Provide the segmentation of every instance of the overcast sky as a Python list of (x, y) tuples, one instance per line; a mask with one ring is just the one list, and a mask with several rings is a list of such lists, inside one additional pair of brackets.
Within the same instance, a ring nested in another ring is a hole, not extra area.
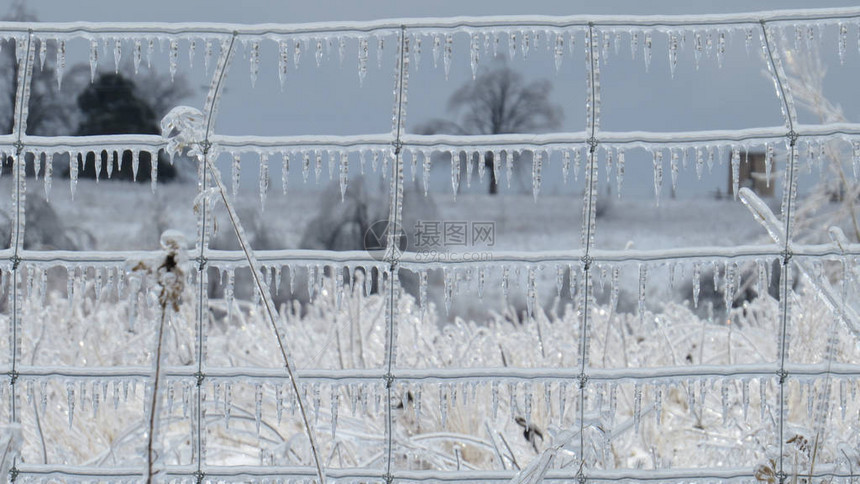
[[(742, 35), (732, 37), (721, 68), (713, 58), (703, 60), (697, 69), (689, 43), (680, 56), (674, 78), (670, 76), (665, 36), (655, 34), (652, 64), (646, 72), (640, 47), (636, 60), (631, 60), (629, 44), (622, 45), (618, 55), (613, 50), (602, 69), (602, 129), (665, 131), (779, 126), (783, 123), (771, 81), (762, 74), (763, 66), (757, 39), (747, 54)], [(730, 0), (707, 2), (677, 1), (516, 1), (494, 0), (470, 1), (270, 1), (156, 0), (136, 1), (98, 0), (28, 0), (25, 5), (43, 21), (117, 21), (283, 23), (432, 16), (545, 14), (554, 15), (603, 14), (689, 14), (809, 8), (810, 1), (768, 1)], [(235, 59), (228, 79), (217, 129), (220, 133), (272, 135), (385, 133), (390, 130), (393, 80), (393, 49), (389, 46), (380, 69), (376, 66), (375, 44), (371, 48), (368, 72), (362, 86), (358, 83), (357, 43), (350, 41), (342, 65), (336, 52), (328, 53), (318, 68), (312, 51), (304, 52), (298, 70), (292, 64), (284, 90), (279, 87), (275, 46), (263, 44), (258, 82), (252, 89), (246, 52)], [(467, 37), (463, 34), (455, 39), (453, 64), (447, 80), (441, 65), (434, 69), (430, 46), (426, 44), (420, 65), (413, 69), (410, 81), (407, 130), (431, 118), (452, 116), (445, 108), (448, 97), (456, 88), (471, 81)], [(540, 47), (524, 61), (520, 57), (507, 61), (528, 80), (549, 79), (553, 84), (552, 100), (564, 109), (563, 131), (580, 131), (585, 126), (585, 79), (584, 56), (581, 42), (556, 73), (551, 52)], [(846, 65), (839, 64), (834, 33), (825, 32), (821, 55), (827, 67), (826, 95), (844, 108), (849, 121), (860, 121), (860, 97), (854, 95), (859, 62), (856, 25), (852, 31)], [(184, 45), (179, 72), (188, 78), (196, 93), (186, 102), (201, 106), (208, 82), (199, 51), (193, 69), (188, 69)], [(856, 1), (821, 0), (814, 3), (815, 8), (854, 6)], [(650, 164), (642, 160), (627, 169), (650, 178)], [(86, 60), (87, 44), (69, 47), (71, 57)], [(648, 194), (650, 185), (629, 183), (625, 193)], [(698, 191), (724, 183), (724, 174)], [(156, 60), (155, 67), (166, 72), (165, 62)], [(802, 122), (818, 122), (804, 113)], [(104, 69), (112, 67), (112, 60), (101, 65)], [(694, 179), (692, 171), (681, 176)], [(482, 58), (482, 67), (491, 62)]]

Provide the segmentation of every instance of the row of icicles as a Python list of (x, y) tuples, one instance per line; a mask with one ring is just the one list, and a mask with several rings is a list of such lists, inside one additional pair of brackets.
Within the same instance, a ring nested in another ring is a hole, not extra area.
[[(645, 322), (649, 289), (649, 274), (657, 273), (658, 285), (667, 280), (670, 292), (675, 291), (677, 281), (690, 281), (692, 305), (698, 307), (702, 290), (702, 277), (713, 277), (713, 293), (721, 293), (725, 309), (730, 310), (739, 291), (748, 284), (743, 279), (750, 279), (752, 288), (759, 296), (768, 294), (768, 289), (780, 274), (774, 275), (774, 267), (779, 267), (779, 257), (767, 258), (731, 259), (684, 263), (619, 264), (597, 263), (590, 269), (589, 292), (599, 289), (602, 294), (609, 288), (609, 309), (616, 311), (623, 280), (632, 276), (636, 278), (638, 290), (638, 311), (641, 322)], [(494, 265), (475, 264), (471, 267), (414, 270), (407, 267), (400, 272), (415, 274), (418, 284), (417, 302), (423, 315), (429, 303), (430, 274), (440, 274), (447, 314), (455, 298), (472, 294), (482, 300), (489, 285), (498, 286), (507, 305), (511, 302), (514, 287), (524, 291), (529, 318), (533, 317), (542, 301), (540, 280), (555, 281), (555, 298), (577, 302), (585, 292), (584, 269), (580, 263), (547, 265), (531, 265), (526, 263)], [(378, 284), (377, 293), (385, 293), (390, 283), (387, 266), (381, 263), (376, 265), (277, 264), (261, 266), (262, 282), (275, 298), (283, 289), (294, 297), (310, 300), (326, 293), (326, 286), (333, 278), (333, 299), (338, 310), (347, 293), (356, 290), (367, 296), (374, 292), (374, 283)], [(146, 298), (139, 297), (139, 293), (155, 290), (145, 280), (127, 275), (122, 266), (103, 266), (66, 265), (67, 279), (67, 295), (70, 305), (84, 297), (92, 297), (95, 301), (128, 299), (133, 302), (129, 316), (129, 330), (133, 329), (135, 319), (146, 310)], [(28, 295), (41, 305), (46, 304), (49, 266), (25, 263), (23, 267), (26, 277), (19, 280)], [(223, 289), (229, 322), (235, 296), (236, 271), (248, 269), (230, 265), (218, 268), (216, 274), (211, 274)], [(841, 265), (842, 285), (856, 284), (856, 277), (848, 260), (836, 259), (827, 261), (817, 260), (812, 264), (811, 275), (820, 278), (831, 269), (829, 265)], [(0, 292), (6, 291), (11, 298), (9, 271), (3, 271), (0, 280)], [(188, 271), (188, 288), (197, 283), (196, 271)], [(253, 303), (260, 304), (259, 293), (253, 291)]]
[[(537, 201), (541, 188), (545, 164), (554, 159), (560, 161), (562, 180), (567, 184), (571, 174), (576, 182), (581, 172), (590, 162), (588, 147), (583, 145), (571, 147), (530, 148), (489, 146), (485, 148), (403, 148), (402, 164), (411, 168), (411, 181), (420, 172), (425, 196), (429, 193), (433, 161), (441, 159), (451, 165), (451, 185), (455, 198), (460, 189), (464, 164), (466, 183), (470, 188), (475, 171), (482, 183), (488, 170), (492, 170), (495, 180), (501, 183), (504, 175), (508, 189), (514, 176), (514, 165), (531, 161), (533, 196)], [(311, 172), (318, 183), (326, 163), (330, 181), (336, 176), (344, 199), (350, 178), (350, 156), (358, 158), (361, 176), (365, 174), (367, 164), (384, 178), (390, 175), (389, 165), (394, 162), (394, 153), (388, 146), (379, 148), (359, 147), (351, 150), (335, 149), (282, 149), (233, 151), (231, 167), (232, 196), (237, 197), (243, 158), (253, 154), (259, 164), (259, 191), (261, 206), (265, 206), (270, 181), (269, 162), (271, 156), (281, 156), (281, 189), (286, 196), (291, 168), (299, 164), (303, 182), (308, 183)], [(654, 193), (658, 204), (662, 193), (665, 165), (667, 159), (673, 192), (677, 189), (678, 177), (682, 169), (694, 164), (697, 177), (701, 180), (705, 167), (711, 171), (716, 161), (723, 164), (728, 151), (734, 195), (739, 192), (741, 163), (749, 161), (750, 153), (764, 152), (765, 182), (770, 186), (776, 158), (785, 153), (777, 151), (778, 141), (743, 145), (716, 144), (669, 147), (650, 145), (654, 177)], [(96, 178), (109, 177), (122, 168), (124, 150), (47, 152), (34, 150), (29, 152), (38, 162), (33, 164), (35, 175), (43, 177), (46, 198), (50, 197), (55, 157), (68, 156), (79, 163), (69, 163), (70, 188), (74, 197), (80, 168), (93, 160)], [(614, 173), (618, 197), (621, 197), (628, 149), (621, 145), (602, 144), (598, 147), (595, 163), (605, 168), (606, 182), (610, 183), (610, 175)], [(829, 158), (826, 149), (832, 140), (811, 138), (800, 142), (796, 154), (810, 164), (817, 163), (819, 170)], [(851, 146), (851, 162), (855, 180), (860, 176), (860, 142), (846, 137), (839, 140)], [(141, 149), (131, 149), (132, 174), (137, 177)], [(156, 190), (159, 164), (152, 162), (150, 175), (152, 191)], [(151, 160), (158, 160), (159, 149), (145, 149)], [(103, 152), (107, 159), (104, 172), (101, 161)]]
[[(468, 36), (470, 63), (473, 79), (476, 75), (480, 60), (506, 54), (511, 58), (526, 58), (533, 52), (543, 49), (552, 55), (556, 69), (560, 69), (565, 55), (572, 55), (578, 43), (585, 46), (589, 28), (583, 25), (564, 28), (504, 28), (500, 27), (470, 28), (465, 31), (436, 32), (426, 28), (418, 28), (408, 34), (411, 46), (410, 51), (415, 67), (419, 66), (424, 47), (431, 49), (434, 67), (442, 63), (447, 79), (451, 67), (456, 35)], [(187, 58), (188, 68), (193, 68), (198, 51), (202, 51), (204, 68), (208, 74), (216, 48), (223, 52), (230, 44), (230, 35), (205, 36), (195, 33), (153, 36), (137, 35), (131, 31), (122, 37), (89, 33), (59, 37), (35, 34), (37, 62), (43, 67), (48, 55), (48, 42), (55, 44), (58, 87), (66, 65), (66, 43), (76, 37), (90, 40), (89, 63), (93, 80), (104, 57), (112, 57), (114, 70), (118, 70), (129, 43), (136, 73), (144, 59), (150, 68), (156, 50), (166, 51), (171, 79), (175, 76), (182, 58)], [(736, 35), (742, 36), (748, 53), (755, 36), (763, 39), (758, 25), (739, 24), (717, 26), (707, 29), (677, 27), (673, 28), (645, 29), (633, 26), (595, 26), (592, 48), (597, 49), (605, 63), (611, 54), (619, 56), (624, 44), (629, 45), (630, 56), (634, 59), (641, 56), (647, 69), (650, 65), (656, 35), (665, 37), (670, 68), (674, 76), (680, 52), (686, 49), (692, 50), (697, 69), (703, 57), (715, 58), (719, 66), (723, 65), (728, 46)], [(386, 29), (370, 35), (354, 33), (315, 35), (310, 34), (268, 35), (240, 34), (238, 38), (243, 46), (243, 53), (248, 59), (252, 86), (257, 82), (261, 52), (261, 41), (270, 40), (277, 44), (279, 78), (282, 88), (286, 82), (290, 61), (297, 70), (304, 52), (313, 56), (318, 67), (335, 54), (341, 64), (345, 59), (349, 41), (357, 43), (358, 76), (362, 83), (365, 79), (372, 44), (375, 49), (377, 65), (381, 68), (385, 55), (386, 44), (397, 44), (395, 31)], [(788, 22), (775, 23), (784, 46), (792, 45), (796, 50), (816, 48), (824, 35), (825, 26), (835, 28), (837, 38), (836, 47), (841, 63), (846, 61), (850, 30), (858, 30), (857, 45), (860, 50), (860, 27), (857, 22), (836, 21), (799, 24)], [(26, 32), (8, 37), (7, 42), (14, 43), (18, 63), (23, 60), (28, 40)], [(185, 44), (186, 55), (180, 55), (180, 43)]]
[[(541, 426), (555, 424), (563, 428), (576, 423), (580, 403), (578, 383), (574, 380), (536, 381), (464, 379), (438, 383), (395, 383), (394, 402), (408, 402), (418, 430), (446, 429), (450, 411), (474, 406), (474, 402), (488, 399), (485, 417), (497, 421), (503, 401), (507, 410), (503, 415), (509, 419), (522, 418), (530, 426), (539, 417)], [(704, 408), (718, 408), (723, 426), (738, 421), (750, 423), (751, 390), (756, 388), (760, 423), (771, 423), (768, 414), (777, 403), (779, 384), (776, 377), (685, 377), (679, 378), (652, 379), (647, 383), (588, 382), (586, 417), (600, 420), (605, 429), (615, 428), (617, 417), (632, 418), (635, 432), (639, 434), (645, 396), (651, 399), (646, 406), (657, 426), (663, 425), (664, 397), (675, 389), (680, 389), (691, 417), (696, 419)], [(281, 425), (284, 418), (295, 419), (297, 406), (295, 395), (287, 383), (258, 379), (217, 377), (208, 380), (202, 387), (205, 405), (223, 416), (223, 424), (229, 429), (234, 411), (250, 405), (249, 396), (253, 394), (254, 422), (257, 435), (270, 424)], [(305, 401), (310, 403), (313, 425), (319, 425), (325, 402), (328, 415), (324, 420), (332, 439), (336, 439), (338, 419), (343, 404), (353, 416), (381, 415), (384, 410), (384, 387), (379, 383), (339, 383), (301, 382), (300, 387)], [(98, 416), (103, 404), (118, 408), (136, 400), (141, 387), (146, 397), (151, 391), (151, 382), (141, 378), (81, 378), (64, 381), (69, 428), (73, 427), (76, 411), (89, 408), (94, 419)], [(814, 418), (826, 411), (835, 397), (834, 413), (845, 423), (850, 408), (856, 404), (859, 383), (849, 378), (797, 377), (791, 385), (798, 394), (806, 397), (806, 418)], [(196, 403), (194, 378), (166, 377), (161, 418), (190, 418)], [(38, 402), (41, 413), (45, 414), (53, 391), (47, 385), (57, 377), (43, 378), (22, 378), (23, 393), (29, 405)], [(623, 403), (619, 413), (619, 392), (630, 392), (632, 387), (632, 404)], [(274, 421), (266, 423), (266, 407), (275, 406)], [(428, 424), (428, 410), (438, 410), (436, 422)], [(4, 385), (0, 392), (0, 400), (6, 400), (9, 396)], [(707, 401), (719, 400), (719, 407)]]

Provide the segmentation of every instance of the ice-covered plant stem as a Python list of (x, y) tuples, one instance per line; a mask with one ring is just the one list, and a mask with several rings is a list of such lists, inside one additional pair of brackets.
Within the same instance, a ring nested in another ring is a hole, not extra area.
[(155, 334), (155, 347), (153, 353), (152, 387), (147, 404), (147, 431), (145, 483), (151, 483), (156, 472), (155, 465), (158, 455), (155, 445), (155, 435), (157, 428), (158, 405), (160, 398), (159, 388), (162, 377), (162, 362), (164, 358), (163, 344), (165, 327), (171, 312), (178, 312), (181, 302), (181, 297), (184, 287), (184, 275), (182, 269), (182, 263), (184, 259), (182, 251), (185, 245), (184, 237), (179, 232), (168, 230), (161, 235), (161, 246), (165, 252), (163, 257), (150, 261), (139, 261), (132, 266), (131, 270), (155, 278), (159, 287), (158, 300), (159, 316)]

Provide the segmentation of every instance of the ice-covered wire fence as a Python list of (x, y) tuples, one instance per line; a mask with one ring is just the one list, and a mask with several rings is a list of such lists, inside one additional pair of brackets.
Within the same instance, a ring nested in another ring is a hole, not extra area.
[[(781, 323), (777, 364), (671, 366), (651, 368), (590, 368), (586, 337), (581, 337), (576, 368), (398, 368), (396, 358), (398, 284), (388, 283), (386, 302), (386, 355), (383, 369), (300, 370), (297, 377), (305, 383), (377, 383), (385, 387), (385, 466), (380, 469), (327, 469), (330, 479), (377, 480), (500, 481), (514, 476), (511, 470), (486, 471), (398, 470), (394, 454), (393, 388), (396, 384), (422, 382), (558, 381), (575, 384), (583, 402), (590, 382), (721, 377), (742, 378), (777, 377), (779, 392), (777, 426), (779, 453), (777, 479), (784, 480), (785, 385), (788, 377), (860, 376), (858, 365), (793, 363), (786, 358), (791, 258), (860, 257), (860, 243), (838, 248), (831, 244), (797, 245), (792, 243), (792, 214), (796, 193), (798, 139), (860, 141), (860, 125), (851, 123), (814, 125), (799, 125), (771, 28), (799, 25), (837, 25), (842, 43), (846, 25), (859, 25), (860, 8), (703, 16), (645, 17), (610, 16), (453, 18), (285, 25), (33, 23), (0, 23), (0, 32), (14, 39), (19, 63), (13, 133), (0, 136), (0, 144), (14, 154), (12, 246), (0, 254), (7, 261), (2, 269), (10, 274), (10, 361), (4, 372), (9, 378), (9, 413), (11, 421), (18, 422), (19, 379), (67, 378), (72, 379), (149, 378), (148, 367), (65, 367), (24, 365), (20, 361), (22, 266), (112, 267), (147, 253), (33, 251), (24, 249), (26, 175), (24, 154), (70, 153), (74, 165), (79, 153), (129, 149), (156, 152), (166, 145), (162, 137), (139, 135), (47, 137), (26, 135), (29, 82), (37, 50), (52, 40), (62, 53), (67, 39), (89, 39), (97, 52), (100, 43), (121, 45), (121, 40), (135, 40), (136, 62), (140, 59), (141, 40), (168, 38), (173, 62), (178, 39), (204, 38), (208, 54), (212, 44), (226, 46), (234, 38), (250, 42), (273, 41), (281, 53), (296, 41), (308, 38), (392, 36), (397, 38), (393, 125), (391, 133), (354, 136), (271, 137), (210, 135), (196, 142), (221, 149), (278, 152), (286, 150), (324, 150), (348, 154), (370, 149), (384, 151), (391, 160), (388, 222), (398, 227), (402, 216), (403, 156), (429, 150), (474, 153), (497, 150), (533, 150), (562, 151), (587, 146), (581, 249), (537, 252), (495, 251), (492, 264), (508, 262), (578, 264), (583, 274), (579, 334), (588, 335), (594, 266), (598, 262), (641, 262), (779, 257), (783, 267), (780, 291)], [(732, 143), (776, 143), (782, 140), (788, 148), (783, 214), (785, 236), (781, 247), (744, 246), (654, 250), (601, 250), (593, 247), (596, 212), (597, 157), (599, 149), (637, 147), (654, 150)], [(415, 36), (492, 35), (515, 33), (521, 30), (545, 31), (557, 40), (576, 32), (585, 38), (587, 79), (586, 130), (579, 132), (541, 135), (425, 136), (403, 133), (409, 70), (409, 43)], [(659, 32), (668, 35), (693, 28), (742, 33), (748, 41), (758, 37), (783, 110), (784, 127), (668, 133), (601, 131), (598, 34), (605, 31)], [(193, 465), (167, 466), (165, 475), (188, 480), (230, 479), (315, 478), (313, 467), (241, 466), (207, 465), (203, 458), (202, 383), (207, 379), (249, 378), (276, 381), (284, 377), (278, 369), (211, 367), (204, 363), (207, 263), (242, 264), (243, 253), (209, 249), (206, 237), (207, 209), (204, 203), (198, 218), (196, 356), (195, 367), (167, 367), (166, 375), (194, 381)], [(660, 470), (603, 470), (582, 465), (549, 471), (546, 479), (587, 481), (640, 480), (679, 481), (754, 478), (754, 468), (732, 467)], [(113, 480), (139, 477), (139, 468), (33, 464), (18, 462), (10, 477)], [(259, 261), (270, 264), (335, 264), (378, 267), (380, 261), (363, 252), (274, 250), (257, 253)], [(421, 270), (439, 265), (396, 250), (392, 234), (383, 263), (390, 282), (403, 269)], [(222, 61), (215, 70), (207, 104), (207, 122), (216, 118), (220, 84), (230, 65)], [(847, 473), (833, 465), (820, 465), (812, 476), (858, 478), (856, 471)], [(585, 404), (579, 406), (579, 449), (585, 449)], [(208, 177), (201, 163), (198, 190), (207, 190)], [(446, 262), (452, 265), (489, 266), (480, 262)]]

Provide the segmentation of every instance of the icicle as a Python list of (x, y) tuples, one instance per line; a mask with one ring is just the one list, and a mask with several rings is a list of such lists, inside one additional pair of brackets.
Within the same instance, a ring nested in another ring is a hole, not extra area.
[(617, 195), (620, 200), (622, 193), (623, 182), (625, 171), (625, 151), (621, 148), (616, 148), (616, 175), (617, 191)]
[(631, 31), (630, 34), (630, 43), (631, 59), (635, 60), (636, 58), (639, 46), (639, 31)]
[(841, 416), (842, 423), (845, 421), (847, 406), (847, 396), (846, 381), (843, 379), (839, 379), (839, 405)]
[(155, 44), (155, 39), (151, 38), (148, 39), (147, 52), (147, 67), (151, 69), (151, 65)]
[(347, 188), (348, 180), (348, 172), (349, 168), (348, 159), (348, 153), (343, 151), (340, 155), (340, 169), (339, 180), (342, 203), (345, 199), (345, 192)]
[(451, 34), (447, 34), (445, 38), (445, 43), (443, 53), (443, 63), (445, 74), (446, 81), (448, 80), (452, 58), (453, 46), (453, 38)]
[(335, 166), (336, 160), (336, 153), (332, 150), (328, 150), (327, 153), (328, 166), (328, 170), (330, 181), (334, 179)]
[(508, 37), (509, 57), (510, 59), (514, 59), (516, 55), (518, 43), (517, 32), (511, 32)]
[(703, 51), (703, 38), (701, 32), (696, 32), (694, 36), (694, 51), (695, 67), (697, 71), (699, 68), (701, 59)]
[(466, 152), (466, 171), (467, 187), (471, 187), (471, 181), (473, 173), (473, 166), (472, 157), (473, 159), (472, 153)]
[(556, 71), (558, 72), (562, 64), (564, 53), (564, 36), (560, 33), (556, 33), (555, 38), (554, 59), (554, 63)]
[(670, 70), (670, 75), (674, 80), (674, 76), (677, 64), (678, 52), (677, 54), (679, 41), (677, 33), (673, 32), (668, 32), (668, 50)]
[(364, 80), (366, 76), (367, 70), (368, 53), (369, 51), (368, 42), (367, 38), (362, 37), (359, 41), (358, 63), (359, 67), (359, 73), (360, 85), (363, 85)]
[(660, 197), (662, 189), (663, 173), (663, 154), (662, 149), (658, 149), (653, 152), (654, 183), (654, 188), (657, 207), (659, 205)]
[(579, 173), (582, 160), (581, 149), (574, 149), (574, 164), (573, 168), (574, 178), (574, 182), (578, 181), (578, 173)]
[(381, 70), (384, 48), (384, 37), (380, 36), (377, 39), (377, 47), (376, 51), (377, 57), (377, 67)]
[[(766, 143), (765, 146), (766, 153), (765, 164), (766, 186), (770, 187), (771, 175), (774, 157), (774, 146), (770, 143)], [(854, 169), (855, 176), (855, 180), (857, 177), (857, 163), (858, 157), (856, 156), (858, 153), (858, 149), (860, 147), (855, 141), (855, 153), (854, 161), (855, 171)]]
[(484, 287), (486, 275), (485, 273), (485, 269), (482, 267), (478, 269), (478, 285), (477, 290), (478, 298), (482, 300), (483, 298)]
[(633, 413), (634, 425), (636, 434), (638, 435), (640, 430), (641, 404), (642, 396), (642, 389), (640, 383), (636, 383), (634, 386), (634, 394)]
[(456, 274), (451, 270), (447, 268), (443, 269), (444, 289), (444, 302), (446, 310), (446, 315), (450, 313), (454, 289), (454, 285)]
[(763, 378), (759, 378), (760, 402), (760, 419), (762, 423), (764, 423), (766, 414), (767, 407), (766, 386), (767, 381)]
[(643, 55), (646, 69), (646, 73), (649, 70), (651, 61), (652, 51), (652, 38), (650, 32), (646, 32), (644, 40), (644, 55)]
[(500, 185), (501, 181), (500, 171), (501, 167), (501, 151), (493, 151), (492, 153), (493, 173), (494, 179), (497, 185)]
[(451, 175), (453, 195), (455, 200), (457, 195), (459, 191), (460, 173), (460, 153), (455, 150), (450, 151), (451, 167)]
[(737, 267), (735, 263), (727, 261), (725, 267), (724, 301), (726, 309), (726, 319), (728, 320), (731, 309), (733, 305), (736, 286), (735, 276), (736, 278)]
[(743, 416), (744, 420), (746, 422), (750, 403), (749, 390), (749, 379), (743, 379), (741, 383), (742, 387), (742, 396)]
[(647, 278), (647, 266), (643, 264), (639, 264), (639, 292), (638, 307), (640, 323), (644, 323), (645, 319), (646, 300)]
[(268, 160), (269, 154), (261, 151), (260, 156), (259, 190), (261, 206), (261, 211), (265, 210), (265, 206), (269, 185), (269, 165)]
[(233, 152), (232, 155), (232, 195), (234, 199), (237, 199), (240, 180), (241, 162), (241, 157), (239, 152)]
[(65, 55), (66, 51), (65, 40), (57, 40), (56, 61), (56, 76), (57, 78), (58, 90), (61, 89), (62, 83), (63, 74), (65, 69), (66, 62)]
[(151, 168), (151, 189), (152, 193), (155, 193), (157, 184), (158, 172), (158, 152), (150, 152)]
[(533, 170), (532, 174), (533, 188), (533, 196), (536, 203), (537, 201), (540, 190), (541, 184), (541, 172), (544, 153), (543, 151), (538, 151), (533, 153)]
[(701, 148), (697, 147), (695, 148), (696, 156), (696, 172), (698, 180), (701, 180), (703, 172), (704, 166), (704, 159), (703, 154)]
[(527, 58), (530, 48), (530, 34), (528, 31), (524, 31), (522, 37), (522, 55), (523, 59)]
[(663, 403), (662, 398), (663, 390), (662, 386), (658, 385), (654, 387), (655, 422), (658, 426), (662, 424), (662, 415)]
[(506, 302), (506, 304), (509, 299), (509, 268), (506, 266), (502, 266), (502, 277), (501, 284), (503, 291), (504, 298)]
[(232, 383), (226, 383), (224, 386), (224, 417), (225, 427), (229, 429), (230, 420), (232, 411)]
[(448, 407), (449, 393), (448, 384), (442, 383), (439, 386), (439, 394), (441, 421), (441, 426), (443, 429), (446, 428), (447, 421)]
[(670, 152), (670, 173), (672, 185), (672, 192), (673, 198), (677, 191), (677, 182), (679, 171), (679, 156), (677, 150), (671, 149)]
[(505, 159), (506, 163), (506, 176), (507, 188), (510, 189), (513, 176), (513, 165), (514, 153), (511, 151), (507, 151)]
[(44, 64), (46, 60), (47, 50), (47, 41), (43, 38), (39, 38), (38, 61), (40, 65), (40, 70), (44, 71)]
[(429, 184), (430, 180), (431, 158), (432, 154), (430, 151), (422, 151), (423, 163), (423, 177), (422, 175), (425, 198), (428, 193)]
[(480, 42), (478, 34), (474, 33), (471, 38), (470, 53), (470, 62), (473, 80), (473, 82), (476, 78), (477, 69), (479, 61), (480, 47)]
[(527, 314), (531, 320), (534, 316), (534, 312), (537, 306), (537, 296), (535, 278), (535, 267), (531, 266), (528, 268), (527, 283)]
[(839, 32), (838, 51), (840, 62), (843, 65), (845, 61), (845, 56), (847, 49), (847, 42), (848, 26), (845, 24), (840, 22), (838, 25)]
[(259, 69), (260, 55), (260, 45), (258, 40), (251, 41), (251, 50), (249, 55), (249, 59), (250, 79), (252, 88), (255, 87), (258, 76)]
[(483, 182), (486, 170), (486, 165), (487, 161), (486, 156), (487, 152), (481, 150), (478, 154), (478, 160), (477, 160), (479, 180)]
[(66, 383), (67, 398), (68, 412), (68, 416), (69, 428), (71, 429), (73, 424), (75, 405), (75, 392), (74, 385), (71, 381)]
[(491, 383), (491, 396), (492, 418), (494, 420), (496, 420), (498, 414), (499, 398), (499, 382), (497, 379), (493, 379)]
[(562, 153), (562, 170), (563, 180), (566, 185), (568, 183), (569, 173), (571, 160), (570, 151), (565, 149)]
[(427, 308), (428, 276), (427, 271), (422, 270), (419, 274), (419, 305), (421, 317), (422, 321)]
[(281, 151), (282, 163), (282, 187), (283, 195), (287, 196), (290, 165), (290, 154), (285, 151)]
[(694, 307), (697, 308), (700, 291), (700, 273), (701, 269), (699, 263), (694, 263), (693, 268), (692, 282), (693, 286), (693, 295)]
[(732, 186), (734, 199), (737, 200), (739, 188), (740, 168), (740, 151), (739, 147), (734, 147), (732, 150), (731, 159), (732, 181)]
[(188, 59), (189, 61), (189, 69), (193, 69), (197, 43), (196, 39), (191, 38), (189, 41)]
[[(314, 153), (314, 169), (315, 181), (318, 182), (322, 171), (322, 151), (316, 150)], [(376, 156), (375, 152), (373, 156)]]
[(46, 154), (45, 161), (45, 169), (43, 179), (44, 185), (44, 189), (46, 201), (50, 201), (50, 195), (52, 182), (53, 164), (54, 153)]
[(716, 55), (718, 63), (718, 67), (722, 69), (723, 63), (723, 59), (725, 54), (726, 40), (726, 36), (725, 32), (721, 31), (718, 34), (718, 39)]
[(523, 383), (524, 388), (523, 395), (524, 411), (527, 429), (531, 422), (531, 417), (533, 401), (533, 390), (531, 385), (527, 383)]
[(278, 74), (281, 91), (283, 91), (285, 85), (287, 72), (288, 72), (289, 50), (289, 46), (286, 41), (280, 40), (278, 46)]
[(133, 180), (136, 181), (139, 167), (139, 153), (136, 149), (131, 151), (132, 160), (132, 164)]
[(302, 163), (302, 169), (303, 179), (304, 183), (307, 183), (309, 175), (309, 170), (311, 161), (310, 157), (310, 153), (306, 151), (302, 153), (303, 158)]
[[(233, 307), (234, 291), (234, 270), (231, 268), (226, 271), (226, 281), (224, 289), (224, 297), (227, 308), (226, 321), (229, 325), (232, 320)], [(222, 279), (224, 274), (222, 273)]]
[(557, 297), (561, 299), (561, 293), (563, 286), (565, 277), (564, 270), (564, 266), (558, 264), (556, 268), (557, 269), (556, 280)]
[(569, 293), (570, 299), (575, 300), (576, 291), (577, 285), (577, 270), (573, 264), (568, 265), (569, 283)]
[(78, 177), (79, 164), (78, 157), (78, 152), (69, 152), (70, 158), (70, 184), (72, 199), (74, 200), (77, 185)]
[(320, 67), (324, 55), (323, 50), (323, 44), (322, 39), (316, 39), (315, 58), (317, 68)]
[(114, 39), (114, 45), (113, 54), (115, 62), (115, 75), (118, 71), (119, 65), (122, 53), (122, 44), (120, 39)]
[(255, 426), (257, 435), (259, 436), (260, 432), (261, 419), (262, 415), (262, 403), (263, 391), (262, 384), (258, 383), (255, 386)]
[(98, 41), (94, 39), (91, 41), (89, 58), (91, 77), (91, 83), (94, 83), (96, 73), (98, 66)]
[(175, 79), (175, 75), (177, 71), (178, 60), (179, 52), (179, 44), (178, 40), (174, 38), (175, 39), (170, 39), (169, 46), (169, 68), (171, 83), (173, 83)]
[(296, 39), (294, 43), (293, 56), (294, 68), (297, 70), (299, 66), (302, 52), (302, 43), (300, 39)]

